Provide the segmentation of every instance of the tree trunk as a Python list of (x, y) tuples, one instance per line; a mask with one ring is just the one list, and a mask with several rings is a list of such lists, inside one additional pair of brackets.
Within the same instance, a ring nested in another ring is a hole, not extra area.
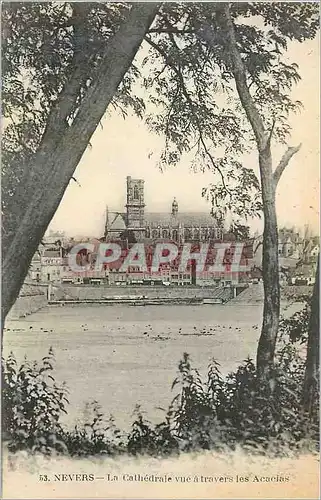
[(307, 353), (305, 375), (303, 391), (303, 407), (312, 417), (313, 407), (315, 403), (319, 388), (319, 326), (320, 328), (319, 319), (319, 293), (320, 289), (319, 276), (319, 264), (320, 256), (318, 256), (317, 268), (311, 306), (311, 311), (308, 332), (308, 338)]
[[(246, 70), (236, 41), (235, 30), (228, 3), (217, 3), (217, 10), (218, 18), (225, 33), (227, 53), (234, 77), (239, 98), (253, 131), (256, 141), (259, 158), (260, 175), (264, 218), (263, 253), (262, 271), (264, 284), (264, 304), (262, 328), (257, 351), (257, 369), (259, 378), (263, 381), (269, 383), (272, 391), (274, 386), (274, 359), (279, 320), (280, 306), (279, 276), (278, 267), (278, 233), (275, 200), (276, 187), (283, 172), (293, 155), (300, 149), (301, 145), (294, 147), (289, 147), (281, 159), (274, 173), (272, 166), (271, 143), (272, 131), (265, 130), (264, 123), (252, 97), (248, 86)], [(210, 35), (207, 35), (207, 40), (210, 41)]]
[(273, 385), (273, 376), (275, 348), (278, 329), (280, 308), (279, 274), (278, 267), (278, 235), (277, 220), (275, 204), (275, 184), (273, 179), (271, 149), (268, 143), (265, 149), (259, 153), (259, 160), (264, 218), (263, 249), (262, 269), (264, 288), (264, 302), (262, 327), (257, 352), (257, 366), (258, 376), (263, 380), (268, 381)]
[(278, 264), (278, 238), (277, 221), (275, 205), (275, 193), (276, 183), (273, 176), (270, 136), (265, 130), (263, 121), (253, 100), (248, 87), (245, 67), (238, 49), (233, 21), (230, 12), (229, 3), (218, 4), (218, 12), (220, 21), (225, 32), (228, 54), (235, 80), (237, 91), (243, 108), (251, 125), (256, 141), (259, 158), (260, 173), (264, 219), (263, 248), (263, 255), (262, 270), (264, 286), (264, 299), (263, 322), (257, 352), (257, 366), (258, 376), (264, 381), (269, 381), (273, 390), (273, 374), (275, 347), (278, 328), (280, 304)]
[[(68, 126), (65, 117), (70, 105), (67, 98), (59, 96), (60, 107), (55, 109), (55, 117), (51, 116), (40, 145), (28, 168), (28, 181), (24, 197), (28, 202), (21, 217), (16, 219), (14, 226), (10, 228), (11, 237), (5, 244), (2, 254), (3, 263), (2, 272), (2, 328), (6, 316), (16, 299), (27, 273), (33, 256), (61, 200), (71, 178), (98, 124), (105, 112), (125, 74), (129, 68), (159, 8), (159, 4), (151, 3), (138, 3), (133, 5), (126, 20), (108, 44), (97, 77), (89, 89), (72, 124)], [(70, 95), (70, 89), (77, 85), (77, 81), (71, 81), (63, 91)], [(19, 197), (16, 204), (19, 205)]]

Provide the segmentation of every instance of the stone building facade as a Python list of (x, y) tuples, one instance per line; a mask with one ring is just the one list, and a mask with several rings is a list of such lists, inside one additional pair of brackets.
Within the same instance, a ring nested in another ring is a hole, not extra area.
[(140, 179), (134, 179), (128, 175), (126, 180), (127, 194), (126, 212), (124, 213), (113, 212), (113, 213), (106, 212), (105, 240), (109, 240), (115, 238), (117, 232), (126, 231), (131, 231), (135, 236), (136, 241), (153, 240), (161, 239), (174, 241), (178, 243), (202, 241), (221, 240), (223, 236), (223, 229), (210, 214), (203, 212), (180, 212), (178, 202), (174, 199), (168, 212), (162, 212), (154, 213), (145, 211), (144, 180)]
[(140, 179), (132, 179), (129, 175), (126, 180), (127, 182), (127, 195), (126, 197), (127, 201), (126, 206), (126, 228), (134, 231), (137, 239), (141, 239), (144, 237), (145, 229), (145, 221), (144, 184), (144, 180)]

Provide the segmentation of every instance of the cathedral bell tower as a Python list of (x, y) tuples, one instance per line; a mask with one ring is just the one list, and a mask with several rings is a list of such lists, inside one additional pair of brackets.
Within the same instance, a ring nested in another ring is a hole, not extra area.
[(145, 223), (144, 210), (145, 206), (144, 199), (144, 180), (140, 179), (134, 179), (127, 175), (127, 193), (126, 216), (126, 222), (127, 230), (133, 230), (137, 240), (143, 238), (145, 234)]
[(176, 199), (174, 196), (174, 199), (172, 203), (172, 211), (171, 213), (173, 217), (176, 217), (178, 213), (178, 204)]

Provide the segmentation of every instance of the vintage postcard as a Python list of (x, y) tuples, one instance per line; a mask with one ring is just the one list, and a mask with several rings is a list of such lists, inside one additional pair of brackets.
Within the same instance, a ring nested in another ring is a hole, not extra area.
[(17, 1), (1, 3), (2, 35), (2, 373), (2, 498), (29, 499), (140, 499), (259, 499), (319, 498), (319, 131), (320, 87), (319, 4), (314, 2), (55, 2)]

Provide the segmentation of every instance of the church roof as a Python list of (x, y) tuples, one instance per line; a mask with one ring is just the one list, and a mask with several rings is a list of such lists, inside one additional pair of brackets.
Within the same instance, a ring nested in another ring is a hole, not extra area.
[(45, 249), (45, 251), (43, 253), (43, 257), (61, 257), (61, 253), (59, 249), (54, 250), (52, 249)]
[(215, 221), (214, 217), (207, 212), (178, 212), (175, 219), (172, 214), (164, 212), (145, 212), (145, 218), (146, 224), (161, 225), (173, 224), (174, 220), (178, 223), (182, 223), (185, 226), (207, 226), (205, 225), (213, 226), (215, 225)]
[(126, 227), (124, 220), (120, 217), (118, 216), (113, 222), (113, 217), (110, 217), (109, 220), (109, 224), (111, 224), (111, 228), (115, 230), (117, 229), (118, 230), (123, 231), (127, 228)]

